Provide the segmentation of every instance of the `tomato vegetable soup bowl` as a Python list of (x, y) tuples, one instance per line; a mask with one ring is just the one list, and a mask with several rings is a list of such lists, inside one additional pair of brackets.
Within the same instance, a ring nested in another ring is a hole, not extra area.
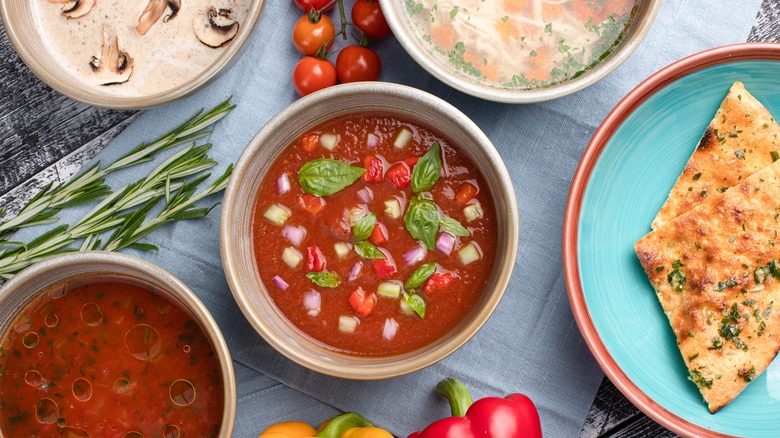
[(227, 438), (231, 436), (236, 411), (236, 391), (234, 374), (228, 348), (214, 320), (196, 295), (177, 279), (157, 266), (128, 255), (97, 251), (61, 255), (38, 262), (8, 281), (0, 290), (0, 393), (4, 402), (0, 420), (0, 436), (157, 436), (203, 436)]
[(292, 361), (312, 370), (337, 377), (366, 380), (387, 378), (413, 372), (443, 359), (468, 341), (489, 318), (505, 291), (515, 263), (519, 222), (514, 189), (504, 163), (485, 134), (465, 115), (445, 101), (422, 91), (397, 84), (364, 82), (335, 86), (298, 100), (267, 123), (250, 142), (237, 163), (225, 193), (220, 228), (221, 255), (228, 283), (241, 310), (260, 335), (272, 346)]

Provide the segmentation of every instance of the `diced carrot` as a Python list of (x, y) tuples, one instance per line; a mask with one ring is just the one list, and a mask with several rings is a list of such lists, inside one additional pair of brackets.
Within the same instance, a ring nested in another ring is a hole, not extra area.
[(376, 273), (380, 278), (385, 279), (390, 277), (396, 273), (397, 271), (395, 264), (386, 258), (384, 259), (378, 259), (372, 260), (372, 264)]
[(464, 205), (466, 204), (476, 196), (479, 190), (473, 184), (466, 182), (461, 187), (458, 192), (456, 196), (456, 200), (460, 203)]
[(303, 194), (298, 198), (298, 202), (301, 207), (312, 214), (317, 214), (322, 211), (326, 204), (324, 199), (313, 195), (307, 194)]
[(305, 152), (310, 153), (315, 151), (319, 144), (319, 135), (315, 133), (308, 133), (301, 136), (299, 141), (299, 145)]
[(423, 291), (425, 294), (429, 294), (433, 292), (439, 292), (445, 290), (451, 283), (454, 279), (452, 273), (447, 272), (445, 273), (435, 273), (428, 279), (423, 287)]
[(455, 33), (454, 28), (451, 24), (447, 23), (440, 26), (432, 26), (431, 31), (431, 38), (435, 45), (444, 50), (453, 48), (455, 44)]
[(411, 172), (410, 167), (405, 161), (400, 163), (396, 164), (389, 169), (386, 174), (386, 178), (393, 184), (396, 189), (401, 190), (409, 187), (411, 179)]
[(366, 170), (362, 177), (364, 182), (377, 182), (382, 181), (383, 175), (383, 165), (382, 161), (378, 158), (372, 155), (367, 155), (364, 159), (364, 166)]
[(320, 272), (324, 270), (326, 266), (326, 260), (324, 255), (320, 249), (316, 246), (308, 246), (307, 249), (307, 260), (306, 267), (307, 271), (312, 272)]
[(361, 288), (359, 287), (349, 295), (349, 303), (355, 312), (357, 314), (364, 317), (368, 316), (376, 305), (376, 298), (373, 293), (367, 293)]
[(388, 233), (386, 227), (380, 223), (376, 223), (368, 240), (375, 245), (379, 246), (387, 242), (388, 237)]

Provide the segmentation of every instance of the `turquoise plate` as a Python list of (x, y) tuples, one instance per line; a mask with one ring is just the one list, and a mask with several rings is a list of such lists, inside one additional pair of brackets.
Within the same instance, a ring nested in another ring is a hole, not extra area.
[(678, 350), (671, 327), (633, 250), (633, 243), (649, 231), (651, 223), (733, 82), (742, 81), (747, 89), (774, 114), (780, 116), (780, 45), (762, 43), (727, 46), (700, 53), (672, 64), (649, 78), (625, 97), (604, 121), (587, 148), (572, 183), (564, 224), (563, 248), (565, 272), (570, 302), (579, 327), (592, 352), (611, 381), (640, 409), (667, 428), (686, 436), (729, 436), (780, 437), (780, 360), (776, 361), (737, 398), (714, 415), (710, 414), (696, 386), (687, 379), (687, 369)]

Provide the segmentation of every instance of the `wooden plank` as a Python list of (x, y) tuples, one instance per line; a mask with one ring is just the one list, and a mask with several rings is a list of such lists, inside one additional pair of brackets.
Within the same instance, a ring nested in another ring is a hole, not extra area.
[(70, 153), (131, 116), (134, 112), (101, 109), (77, 102), (54, 91), (33, 75), (16, 54), (2, 27), (0, 26), (0, 120), (0, 171), (0, 195), (4, 194)]

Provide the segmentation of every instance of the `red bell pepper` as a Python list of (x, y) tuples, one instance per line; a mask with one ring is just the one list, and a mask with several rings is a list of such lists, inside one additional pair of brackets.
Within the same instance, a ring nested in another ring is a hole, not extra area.
[(434, 273), (426, 282), (423, 287), (423, 291), (425, 294), (429, 294), (442, 291), (449, 287), (454, 278), (451, 272), (446, 272), (444, 273)]
[(364, 166), (366, 170), (362, 177), (363, 181), (368, 182), (378, 182), (382, 181), (383, 177), (383, 172), (384, 170), (382, 160), (372, 155), (367, 155), (364, 159)]
[(389, 278), (397, 272), (397, 267), (391, 260), (385, 259), (378, 259), (372, 260), (372, 264), (378, 277), (382, 279), (385, 279)]
[(387, 242), (388, 236), (388, 232), (386, 227), (382, 224), (377, 222), (374, 227), (370, 236), (369, 237), (369, 241), (375, 245), (379, 246)]
[(386, 174), (386, 178), (393, 184), (396, 189), (401, 190), (409, 187), (411, 179), (411, 170), (409, 165), (404, 162), (395, 165), (388, 170)]
[(366, 317), (370, 314), (377, 302), (375, 295), (370, 293), (367, 294), (362, 288), (359, 287), (349, 295), (349, 302), (355, 313), (361, 316)]
[(307, 260), (306, 267), (307, 271), (312, 272), (319, 272), (324, 270), (326, 266), (326, 260), (324, 255), (320, 249), (316, 246), (309, 246), (307, 249)]
[(449, 400), (453, 416), (433, 423), (421, 432), (411, 433), (410, 438), (542, 438), (539, 414), (530, 398), (521, 394), (511, 394), (505, 398), (493, 397), (487, 397), (479, 400), (473, 404), (468, 390), (462, 382), (450, 377), (441, 381), (437, 386), (437, 391)]

